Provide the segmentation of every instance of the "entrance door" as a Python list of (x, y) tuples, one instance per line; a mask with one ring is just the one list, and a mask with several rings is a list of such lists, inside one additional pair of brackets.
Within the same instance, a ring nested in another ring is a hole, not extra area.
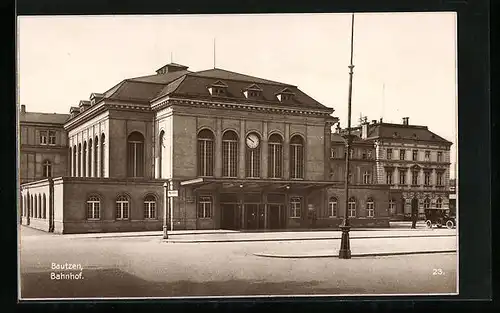
[(250, 230), (259, 228), (259, 204), (245, 204), (245, 229), (249, 229)]
[(240, 225), (237, 212), (237, 205), (235, 204), (221, 204), (221, 228), (224, 229), (235, 230), (240, 229)]
[(285, 220), (284, 216), (285, 214), (284, 205), (274, 204), (270, 204), (268, 205), (269, 209), (268, 213), (269, 215), (269, 228), (272, 229), (281, 229), (285, 228), (285, 223), (284, 225)]

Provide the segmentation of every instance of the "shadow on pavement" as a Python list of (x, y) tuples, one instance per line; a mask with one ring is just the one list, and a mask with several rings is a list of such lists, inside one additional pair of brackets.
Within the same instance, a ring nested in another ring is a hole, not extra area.
[(287, 295), (294, 294), (304, 295), (350, 293), (356, 294), (363, 293), (363, 289), (345, 288), (325, 288), (320, 286), (320, 282), (314, 281), (305, 283), (289, 281), (277, 282), (269, 282), (245, 280), (235, 280), (200, 282), (186, 281), (164, 282), (151, 282), (117, 269), (96, 269), (94, 270), (84, 270), (84, 280), (50, 280), (50, 272), (26, 273), (21, 275), (21, 294), (23, 299), (38, 298), (96, 298), (119, 297), (174, 297), (197, 296), (231, 296), (254, 295)]

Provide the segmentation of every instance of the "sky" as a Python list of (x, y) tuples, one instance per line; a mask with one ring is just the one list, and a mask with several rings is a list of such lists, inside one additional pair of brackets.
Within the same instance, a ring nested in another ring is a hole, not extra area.
[[(190, 71), (199, 71), (215, 67), (294, 85), (321, 103), (335, 110), (333, 115), (339, 117), (342, 128), (347, 125), (347, 113), (351, 28), (351, 14), (263, 14), (259, 15), (169, 15), (71, 16), (22, 16), (18, 18), (18, 102), (26, 105), (26, 111), (68, 113), (70, 106), (78, 106), (79, 100), (88, 100), (92, 92), (104, 92), (126, 78), (155, 74), (155, 70), (171, 61), (188, 66)], [(365, 116), (370, 120), (383, 118), (384, 122), (402, 123), (402, 117), (409, 117), (409, 124), (428, 126), (430, 130), (452, 142), (451, 157), (451, 178), (455, 175), (456, 150), (457, 74), (456, 65), (456, 14), (452, 12), (426, 13), (356, 13), (354, 25), (354, 66), (352, 108), (352, 124), (357, 126), (360, 116)]]

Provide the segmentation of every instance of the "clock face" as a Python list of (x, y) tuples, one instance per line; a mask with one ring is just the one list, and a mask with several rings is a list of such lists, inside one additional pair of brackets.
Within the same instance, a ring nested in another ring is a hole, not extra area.
[(257, 148), (259, 145), (259, 137), (255, 134), (249, 134), (247, 137), (246, 142), (248, 147), (252, 149)]

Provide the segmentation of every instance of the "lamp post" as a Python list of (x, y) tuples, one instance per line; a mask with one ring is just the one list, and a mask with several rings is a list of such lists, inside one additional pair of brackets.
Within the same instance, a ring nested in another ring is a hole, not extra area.
[(351, 44), (349, 72), (349, 86), (348, 101), (347, 134), (343, 135), (345, 142), (346, 151), (345, 186), (345, 207), (343, 223), (340, 227), (342, 232), (341, 240), (341, 244), (339, 252), (339, 258), (344, 259), (350, 259), (351, 255), (349, 234), (350, 228), (348, 215), (349, 195), (349, 167), (350, 151), (353, 137), (351, 134), (351, 113), (352, 91), (353, 67), (354, 69), (353, 60), (353, 46), (354, 24), (354, 13), (352, 14), (351, 29)]
[(167, 212), (168, 212), (167, 206), (168, 200), (168, 189), (169, 185), (166, 181), (163, 185), (164, 196), (163, 203), (163, 239), (168, 239), (168, 216)]

